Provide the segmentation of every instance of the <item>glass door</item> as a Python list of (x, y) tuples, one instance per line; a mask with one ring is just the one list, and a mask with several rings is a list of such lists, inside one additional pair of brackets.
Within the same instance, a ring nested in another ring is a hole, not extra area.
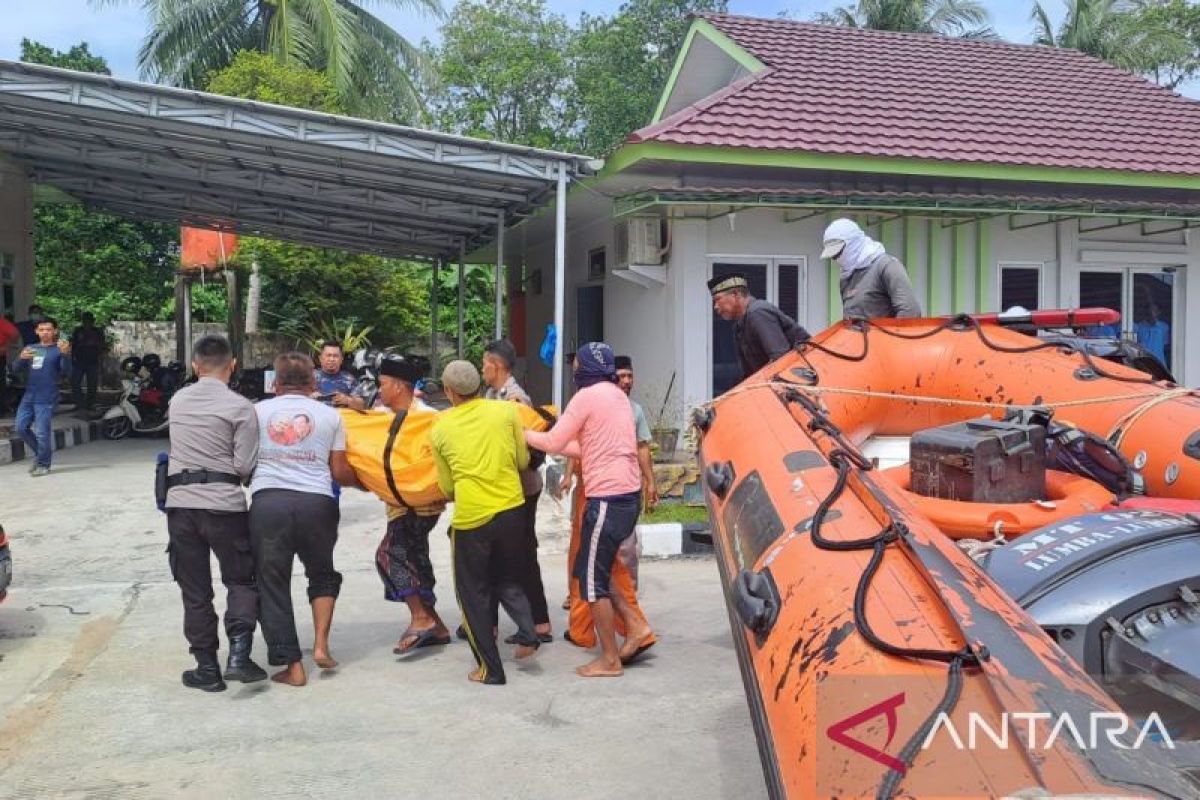
[(1175, 325), (1179, 275), (1175, 268), (1133, 267), (1086, 268), (1079, 273), (1079, 295), (1081, 307), (1104, 307), (1116, 310), (1121, 314), (1120, 323), (1094, 327), (1088, 330), (1089, 335), (1121, 337), (1138, 342), (1172, 372), (1177, 373), (1181, 358)]
[(1131, 311), (1127, 326), (1133, 338), (1153, 355), (1173, 374), (1179, 373), (1174, 355), (1176, 286), (1176, 274), (1174, 270), (1157, 270), (1133, 268), (1131, 272), (1130, 291), (1127, 306)]
[[(712, 316), (711, 337), (711, 356), (712, 397), (719, 396), (741, 381), (742, 374), (737, 352), (733, 323), (722, 319), (714, 312), (710, 312)], [(741, 274), (748, 278), (750, 294), (759, 298), (771, 299), (768, 293), (768, 263), (713, 262), (712, 267), (712, 278)]]
[[(710, 277), (724, 277), (743, 273), (748, 278), (750, 294), (774, 304), (804, 327), (807, 320), (807, 271), (804, 257), (713, 257)], [(742, 377), (733, 330), (733, 323), (725, 321), (712, 312), (710, 351), (711, 355), (711, 396), (718, 396), (740, 382)]]

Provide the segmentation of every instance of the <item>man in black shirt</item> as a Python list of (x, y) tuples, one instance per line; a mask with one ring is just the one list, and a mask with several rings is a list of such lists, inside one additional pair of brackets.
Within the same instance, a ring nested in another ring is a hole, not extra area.
[(713, 299), (714, 310), (723, 319), (733, 322), (739, 360), (744, 379), (790, 351), (796, 344), (809, 338), (808, 332), (771, 303), (753, 297), (749, 292), (749, 285), (745, 276), (733, 275), (711, 278), (707, 284)]
[[(84, 312), (81, 318), (82, 324), (74, 330), (70, 339), (73, 355), (71, 380), (73, 399), (77, 409), (92, 410), (95, 401), (102, 357), (107, 345), (104, 329), (95, 325), (95, 316), (90, 312)], [(86, 378), (87, 384), (86, 399), (82, 391), (82, 383)]]

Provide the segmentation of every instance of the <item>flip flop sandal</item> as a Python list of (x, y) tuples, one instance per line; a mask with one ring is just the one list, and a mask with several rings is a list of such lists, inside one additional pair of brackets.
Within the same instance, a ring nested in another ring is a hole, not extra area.
[[(537, 633), (537, 637), (540, 643), (550, 643), (554, 641), (553, 635), (549, 633)], [(511, 645), (520, 644), (517, 634), (513, 634), (505, 638), (504, 643)]]
[(445, 645), (450, 644), (452, 640), (449, 635), (437, 636), (433, 627), (409, 633), (402, 637), (401, 642), (414, 637), (412, 644), (407, 647), (398, 646), (392, 649), (394, 654), (401, 655), (426, 647)]
[(627, 665), (632, 663), (639, 659), (646, 651), (653, 647), (656, 641), (640, 646), (634, 653), (627, 657), (621, 659), (622, 665)]

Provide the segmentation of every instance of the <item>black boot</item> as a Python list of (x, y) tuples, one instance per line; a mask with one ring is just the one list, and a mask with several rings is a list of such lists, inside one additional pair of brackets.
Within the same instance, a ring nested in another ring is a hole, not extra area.
[(263, 680), (268, 677), (267, 672), (255, 663), (250, 657), (253, 640), (253, 632), (247, 632), (228, 637), (230, 650), (224, 677), (229, 681), (240, 681), (244, 683), (250, 683)]
[(197, 664), (196, 668), (182, 673), (182, 681), (185, 686), (209, 692), (217, 692), (226, 690), (226, 684), (222, 678), (216, 653), (196, 653), (195, 657)]

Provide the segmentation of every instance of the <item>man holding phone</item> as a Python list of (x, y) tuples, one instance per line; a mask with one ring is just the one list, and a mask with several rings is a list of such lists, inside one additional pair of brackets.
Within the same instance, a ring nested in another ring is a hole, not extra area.
[(36, 325), (37, 342), (24, 347), (18, 357), (17, 372), (25, 377), (26, 388), (18, 409), (16, 420), (17, 431), (34, 457), (30, 472), (35, 478), (50, 473), (53, 446), (52, 417), (59, 395), (59, 380), (71, 372), (70, 344), (59, 340), (57, 322), (52, 318), (43, 318)]

